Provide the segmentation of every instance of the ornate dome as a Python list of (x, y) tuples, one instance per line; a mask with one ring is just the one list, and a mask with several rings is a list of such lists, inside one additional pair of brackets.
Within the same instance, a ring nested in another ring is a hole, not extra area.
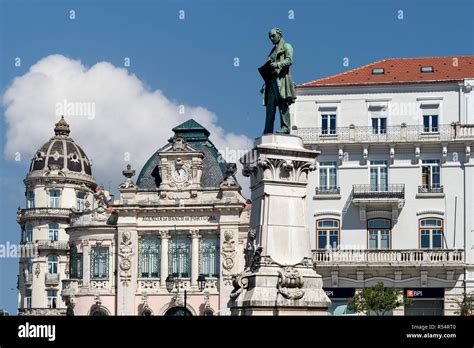
[(55, 135), (37, 151), (32, 160), (29, 172), (30, 173), (37, 171), (52, 170), (59, 170), (65, 173), (72, 172), (92, 177), (91, 167), (91, 163), (82, 149), (69, 136), (70, 130), (69, 125), (62, 116), (58, 123), (56, 123), (54, 129)]
[(203, 188), (219, 188), (220, 183), (229, 175), (227, 170), (236, 169), (236, 164), (232, 163), (228, 163), (221, 158), (217, 149), (209, 139), (210, 132), (205, 128), (194, 120), (191, 119), (171, 129), (176, 134), (168, 140), (168, 144), (159, 149), (151, 156), (142, 169), (137, 180), (137, 186), (142, 189), (155, 190), (160, 186), (161, 182), (158, 165), (160, 152), (177, 138), (184, 138), (190, 146), (204, 155), (203, 162), (203, 172), (201, 178), (201, 184)]

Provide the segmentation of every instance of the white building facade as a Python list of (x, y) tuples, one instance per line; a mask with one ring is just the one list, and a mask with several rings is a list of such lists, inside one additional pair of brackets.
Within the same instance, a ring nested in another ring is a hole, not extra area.
[(292, 134), (302, 137), (306, 147), (320, 151), (317, 170), (310, 174), (307, 199), (308, 219), (317, 270), (324, 277), (324, 286), (333, 303), (332, 314), (346, 314), (347, 299), (359, 290), (382, 281), (387, 286), (403, 289), (404, 295), (413, 299), (412, 304), (394, 310), (394, 315), (453, 315), (458, 308), (456, 301), (461, 299), (465, 291), (474, 291), (474, 205), (474, 161), (471, 157), (471, 148), (474, 143), (474, 99), (472, 95), (474, 80), (474, 57), (437, 57), (423, 58), (387, 59), (336, 75), (297, 85), (297, 101), (292, 107)]
[(97, 187), (91, 172), (91, 163), (80, 146), (69, 137), (70, 129), (63, 117), (54, 127), (55, 135), (40, 148), (33, 157), (29, 171), (24, 181), (25, 185), (25, 208), (18, 210), (17, 221), (21, 228), (20, 254), (21, 253), (18, 284), (19, 294), (18, 310), (20, 315), (65, 315), (67, 306), (61, 300), (62, 280), (67, 279), (69, 274), (68, 239), (66, 229), (70, 224), (70, 219), (72, 211), (80, 211), (94, 208), (93, 194)]

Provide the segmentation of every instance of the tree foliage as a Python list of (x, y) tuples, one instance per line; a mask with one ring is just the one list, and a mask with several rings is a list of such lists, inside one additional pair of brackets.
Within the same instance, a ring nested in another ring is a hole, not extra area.
[(473, 294), (469, 295), (464, 292), (463, 297), (461, 300), (456, 301), (459, 307), (459, 310), (454, 313), (461, 315), (459, 316), (470, 316), (474, 315), (474, 296)]
[(367, 315), (374, 314), (383, 316), (388, 312), (404, 304), (408, 304), (412, 301), (408, 299), (403, 299), (402, 294), (402, 290), (394, 288), (385, 288), (383, 282), (379, 282), (372, 287), (366, 288), (351, 298), (348, 302), (347, 308), (352, 311), (358, 313), (362, 312)]

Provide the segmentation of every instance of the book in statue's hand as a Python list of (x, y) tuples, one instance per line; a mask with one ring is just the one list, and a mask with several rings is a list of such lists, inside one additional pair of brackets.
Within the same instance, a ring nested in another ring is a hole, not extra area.
[(271, 66), (271, 62), (269, 59), (264, 65), (259, 68), (258, 69), (258, 70), (262, 77), (265, 82), (269, 82), (275, 75), (275, 71), (273, 67)]

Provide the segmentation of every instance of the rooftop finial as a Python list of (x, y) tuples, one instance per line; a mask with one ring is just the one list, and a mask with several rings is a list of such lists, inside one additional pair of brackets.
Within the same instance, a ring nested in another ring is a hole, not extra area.
[(55, 125), (54, 131), (56, 136), (60, 136), (60, 135), (64, 136), (68, 136), (70, 132), (69, 124), (65, 121), (64, 116), (61, 116), (61, 118)]

